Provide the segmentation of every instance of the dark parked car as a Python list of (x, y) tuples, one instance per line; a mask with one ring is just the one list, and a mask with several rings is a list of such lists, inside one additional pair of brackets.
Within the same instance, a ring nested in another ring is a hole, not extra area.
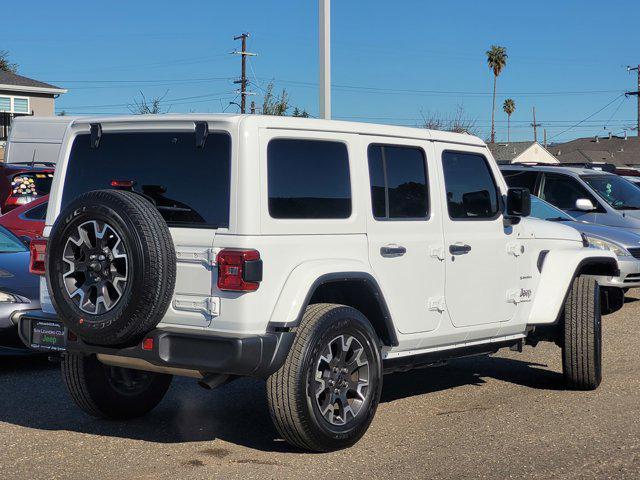
[(3, 227), (0, 227), (0, 354), (28, 353), (18, 336), (16, 322), (16, 314), (21, 311), (40, 308), (39, 296), (39, 277), (29, 272), (29, 263), (30, 255), (29, 250), (23, 241)]

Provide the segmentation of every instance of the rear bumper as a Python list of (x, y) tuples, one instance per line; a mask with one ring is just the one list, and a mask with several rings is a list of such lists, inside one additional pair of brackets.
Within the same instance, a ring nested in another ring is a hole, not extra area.
[[(229, 336), (205, 332), (189, 333), (175, 329), (154, 329), (146, 335), (144, 339), (152, 339), (153, 347), (149, 350), (143, 350), (141, 344), (125, 347), (110, 347), (91, 345), (67, 335), (66, 352), (84, 354), (97, 354), (141, 360), (159, 367), (196, 371), (206, 374), (211, 373), (266, 378), (277, 370), (284, 362), (294, 338), (294, 332), (276, 332), (259, 335), (247, 335)], [(38, 310), (22, 314), (18, 320), (18, 331), (21, 339), (27, 347), (37, 351), (47, 351), (42, 346), (34, 345), (31, 340), (31, 321), (59, 322), (58, 317)]]

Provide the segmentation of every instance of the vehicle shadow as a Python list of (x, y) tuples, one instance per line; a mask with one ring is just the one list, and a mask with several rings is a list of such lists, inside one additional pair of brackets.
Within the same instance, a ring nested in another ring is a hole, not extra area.
[[(71, 431), (109, 437), (127, 438), (159, 443), (209, 442), (218, 439), (262, 451), (279, 452), (291, 452), (295, 450), (279, 438), (271, 422), (266, 401), (264, 381), (252, 379), (239, 379), (210, 392), (198, 387), (192, 379), (176, 378), (167, 396), (155, 410), (145, 417), (125, 422), (96, 419), (81, 412), (73, 403), (63, 384), (56, 364), (47, 363), (45, 359), (36, 357), (4, 362), (0, 367), (0, 389), (3, 399), (3, 407), (0, 411), (0, 421), (29, 428), (51, 431)], [(423, 395), (466, 385), (481, 385), (487, 377), (539, 389), (557, 389), (562, 387), (562, 378), (560, 374), (541, 368), (542, 365), (507, 358), (478, 357), (453, 361), (447, 366), (386, 375), (382, 398), (382, 403), (417, 395)]]

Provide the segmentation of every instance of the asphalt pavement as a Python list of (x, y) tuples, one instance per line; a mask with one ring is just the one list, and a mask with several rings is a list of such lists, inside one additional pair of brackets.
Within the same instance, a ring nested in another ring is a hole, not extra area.
[(640, 478), (640, 290), (631, 290), (624, 309), (604, 318), (604, 381), (595, 392), (568, 391), (563, 385), (559, 347), (546, 343), (519, 353), (504, 350), (493, 356), (462, 359), (445, 366), (386, 376), (382, 400), (373, 424), (363, 439), (353, 449), (327, 454), (307, 454), (292, 449), (278, 437), (269, 419), (263, 381), (240, 379), (211, 392), (200, 388), (193, 380), (176, 378), (165, 400), (149, 416), (130, 422), (110, 422), (91, 418), (76, 408), (63, 386), (58, 366), (40, 358), (0, 357), (0, 479), (86, 479), (325, 478), (340, 479), (363, 478), (494, 478)]

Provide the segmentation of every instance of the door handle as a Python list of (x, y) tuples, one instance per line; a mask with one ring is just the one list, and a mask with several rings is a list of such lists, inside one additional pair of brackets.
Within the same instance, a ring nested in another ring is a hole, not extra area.
[(401, 246), (395, 245), (388, 245), (380, 248), (380, 254), (384, 257), (396, 257), (404, 255), (406, 252), (406, 248)]
[(449, 246), (449, 252), (453, 255), (460, 255), (469, 253), (471, 250), (471, 246), (466, 244), (453, 244)]

